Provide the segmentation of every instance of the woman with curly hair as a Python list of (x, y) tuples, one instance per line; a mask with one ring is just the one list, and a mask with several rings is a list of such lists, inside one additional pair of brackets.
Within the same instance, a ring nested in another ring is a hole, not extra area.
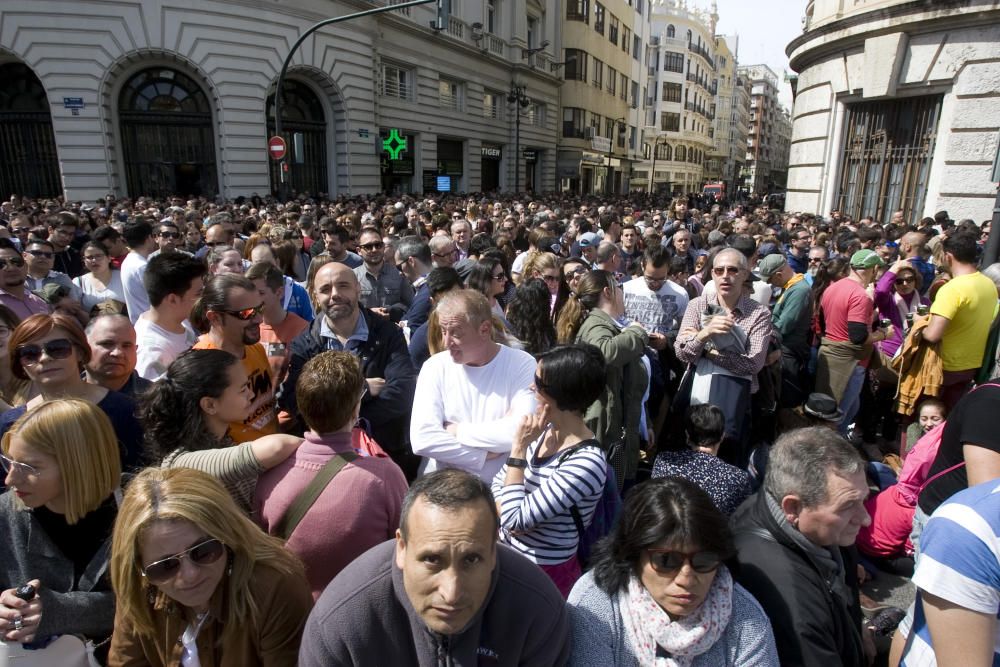
[(541, 279), (529, 278), (518, 287), (507, 311), (507, 316), (513, 334), (523, 343), (523, 349), (536, 357), (550, 349), (556, 343), (556, 332), (549, 312), (550, 296), (549, 288)]
[(551, 253), (547, 252), (530, 251), (524, 262), (522, 272), (523, 279), (535, 278), (544, 281), (550, 295), (550, 313), (553, 323), (558, 317), (558, 313), (569, 297), (570, 289), (563, 276), (560, 259)]
[(285, 460), (303, 442), (300, 438), (279, 434), (270, 435), (236, 445), (229, 434), (230, 423), (243, 421), (251, 404), (247, 373), (239, 359), (225, 351), (216, 349), (197, 349), (184, 352), (169, 367), (165, 376), (144, 393), (140, 399), (139, 412), (144, 426), (147, 445), (154, 459), (164, 467), (186, 467), (201, 470), (219, 479), (243, 509), (249, 512), (259, 474)]
[(110, 575), (116, 596), (115, 626), (109, 656), (110, 667), (133, 665), (209, 665), (249, 667), (295, 666), (302, 632), (313, 602), (301, 562), (285, 549), (279, 539), (267, 535), (241, 513), (220, 483), (206, 474), (192, 469), (150, 469), (144, 471), (131, 482), (121, 505), (112, 539)]

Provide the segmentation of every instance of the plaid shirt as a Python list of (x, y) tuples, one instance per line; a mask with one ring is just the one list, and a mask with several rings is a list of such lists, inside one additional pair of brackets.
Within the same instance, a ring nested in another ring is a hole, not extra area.
[[(749, 350), (745, 355), (728, 352), (721, 352), (711, 361), (735, 374), (751, 377), (751, 394), (758, 390), (757, 374), (764, 366), (773, 329), (770, 312), (765, 307), (746, 297), (741, 297), (732, 312), (736, 324), (747, 334)], [(710, 302), (705, 296), (698, 297), (689, 302), (680, 326), (680, 333), (675, 343), (675, 349), (677, 356), (681, 361), (694, 364), (703, 355), (705, 344), (692, 335), (684, 333), (686, 329), (701, 330), (701, 315), (708, 303), (722, 303), (717, 301), (717, 295), (713, 295)]]

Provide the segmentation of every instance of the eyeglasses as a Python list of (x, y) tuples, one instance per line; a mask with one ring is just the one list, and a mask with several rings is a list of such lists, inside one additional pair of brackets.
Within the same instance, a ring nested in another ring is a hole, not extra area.
[(221, 241), (211, 242), (205, 241), (205, 245), (210, 248), (214, 248), (220, 246), (225, 246), (230, 244), (225, 241)]
[(26, 250), (27, 253), (32, 255), (36, 257), (40, 257), (44, 258), (49, 259), (53, 258), (54, 253), (49, 251), (33, 250)]
[(809, 258), (808, 261), (810, 264), (817, 263), (822, 263), (824, 260), (824, 258)]
[(542, 275), (541, 277), (543, 281), (547, 283), (556, 284), (559, 282), (560, 278), (558, 275)]
[(83, 259), (86, 262), (91, 262), (100, 260), (104, 259), (108, 256), (103, 254), (99, 255), (84, 256)]
[(740, 267), (726, 266), (721, 267), (713, 267), (712, 271), (713, 275), (717, 276), (730, 275), (738, 275), (740, 271)]
[(30, 228), (11, 228), (10, 231), (15, 234), (19, 235), (23, 234), (27, 234), (30, 230)]
[(433, 256), (438, 257), (446, 257), (453, 256), (459, 254), (459, 249), (455, 248), (451, 250), (444, 253), (432, 253)]
[(907, 284), (911, 283), (915, 283), (915, 277), (911, 276), (904, 277), (898, 277), (894, 280), (894, 284), (898, 286)]
[(707, 573), (715, 571), (723, 561), (716, 552), (704, 551), (691, 554), (663, 549), (651, 549), (646, 549), (651, 567), (660, 574), (673, 574), (682, 568), (686, 561), (694, 571), (700, 573)]
[(177, 232), (160, 232), (159, 236), (162, 238), (179, 239), (181, 238), (181, 234)]
[(647, 284), (652, 285), (658, 285), (662, 286), (666, 281), (666, 277), (662, 278), (658, 278), (645, 275), (643, 277)]
[(497, 274), (492, 276), (493, 280), (498, 282), (502, 282), (506, 280), (506, 275), (502, 273), (501, 274)]
[(9, 336), (12, 332), (11, 328), (5, 325), (0, 325), (0, 338), (5, 338)]
[(165, 583), (174, 577), (180, 568), (182, 559), (187, 558), (194, 564), (198, 566), (210, 565), (218, 561), (225, 552), (225, 546), (219, 539), (211, 538), (175, 555), (152, 563), (141, 569), (141, 574), (153, 584)]
[(222, 309), (215, 311), (230, 315), (242, 321), (248, 321), (261, 314), (265, 305), (262, 302), (260, 305), (239, 310), (226, 310)]
[(370, 252), (381, 250), (384, 248), (384, 243), (380, 241), (378, 242), (374, 242), (357, 246), (362, 250)]
[(9, 474), (15, 472), (23, 476), (40, 477), (42, 472), (30, 465), (16, 461), (0, 453), (0, 465), (5, 473)]
[(73, 351), (73, 344), (69, 339), (61, 338), (52, 340), (40, 345), (32, 343), (22, 344), (16, 348), (16, 357), (23, 366), (28, 366), (33, 365), (39, 362), (43, 352), (52, 359), (61, 360), (70, 357)]
[(12, 257), (8, 258), (0, 258), (0, 270), (7, 268), (8, 264), (14, 267), (23, 267), (25, 263), (24, 259), (20, 257)]

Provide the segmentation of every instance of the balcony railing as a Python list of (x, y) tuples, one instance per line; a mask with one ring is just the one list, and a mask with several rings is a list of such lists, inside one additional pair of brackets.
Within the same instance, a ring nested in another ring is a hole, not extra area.
[(492, 53), (499, 56), (503, 56), (504, 48), (504, 44), (503, 40), (495, 35), (490, 34), (486, 36), (487, 44), (487, 50)]
[(714, 60), (710, 52), (702, 46), (694, 44), (689, 44), (688, 47), (689, 51), (700, 55), (707, 61), (712, 69), (715, 70), (716, 68)]
[(447, 28), (447, 33), (461, 40), (464, 40), (464, 30), (465, 26), (464, 22), (457, 18), (450, 15)]

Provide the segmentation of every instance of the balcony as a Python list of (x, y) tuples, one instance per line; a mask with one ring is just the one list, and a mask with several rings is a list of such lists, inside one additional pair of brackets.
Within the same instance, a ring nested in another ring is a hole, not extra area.
[(495, 55), (503, 57), (504, 53), (504, 44), (503, 40), (495, 35), (490, 34), (486, 36), (486, 47), (489, 52)]
[(716, 68), (714, 59), (709, 51), (703, 47), (692, 43), (688, 45), (688, 50), (703, 57), (709, 64), (713, 72)]
[(463, 21), (453, 16), (449, 16), (449, 19), (447, 29), (448, 34), (460, 40), (464, 40), (465, 25)]

